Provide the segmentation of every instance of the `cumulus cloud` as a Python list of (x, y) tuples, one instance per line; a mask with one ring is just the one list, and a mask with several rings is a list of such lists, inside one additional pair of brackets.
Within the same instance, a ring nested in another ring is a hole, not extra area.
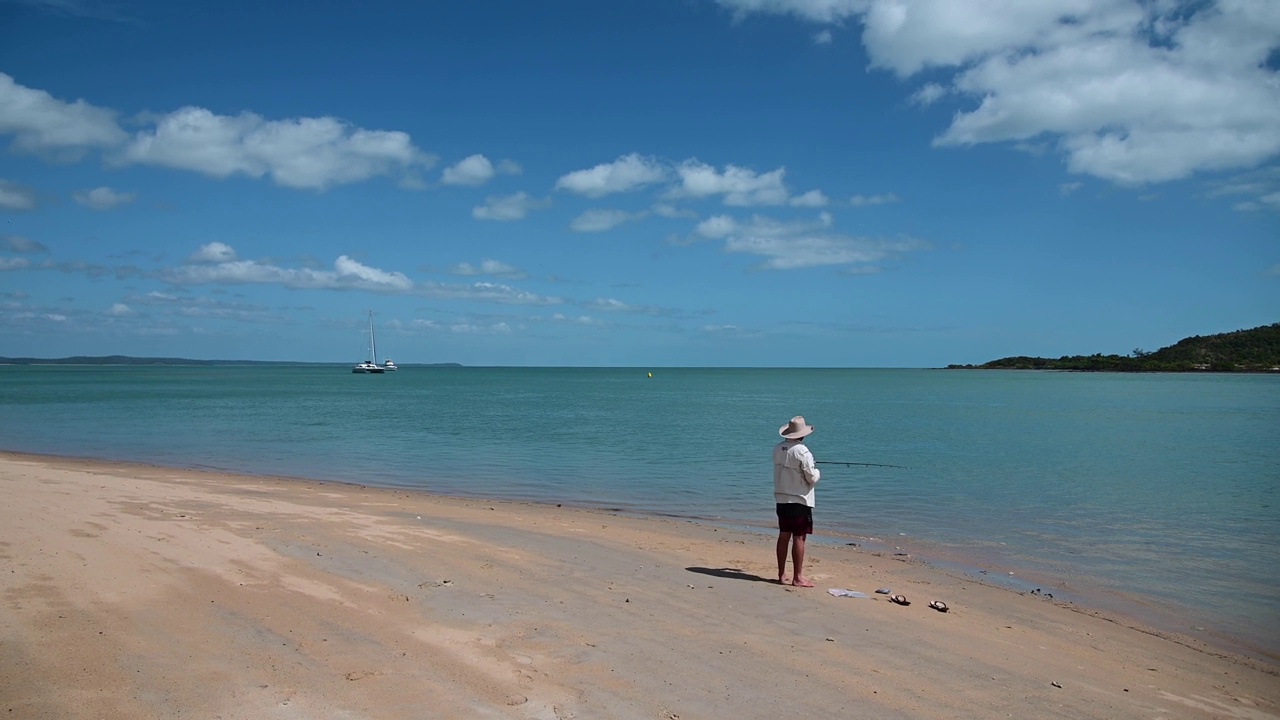
[(907, 253), (928, 247), (926, 243), (913, 239), (891, 240), (847, 236), (832, 232), (833, 217), (824, 211), (813, 221), (806, 220), (786, 222), (758, 215), (743, 223), (723, 214), (709, 218), (697, 226), (696, 232), (705, 238), (723, 240), (725, 252), (762, 256), (765, 260), (753, 268), (760, 270), (789, 270), (825, 266), (848, 266), (845, 270), (863, 273), (876, 271), (879, 263), (897, 258)]
[(1244, 197), (1232, 206), (1237, 210), (1248, 212), (1267, 211), (1280, 211), (1280, 164), (1232, 176), (1222, 180), (1216, 181), (1210, 185), (1209, 197), (1235, 196)]
[(655, 203), (651, 209), (652, 213), (660, 217), (672, 219), (697, 219), (697, 213), (691, 209), (683, 208), (667, 203)]
[(554, 322), (588, 326), (601, 326), (605, 324), (603, 321), (593, 318), (589, 315), (571, 316), (567, 316), (561, 313), (555, 313), (550, 316), (550, 320)]
[(946, 95), (977, 104), (961, 108), (933, 143), (940, 147), (995, 143), (1035, 147), (1046, 141), (1063, 156), (1069, 171), (1130, 185), (1177, 180), (1199, 172), (1252, 168), (1280, 154), (1280, 74), (1272, 60), (1280, 44), (1280, 3), (1257, 0), (1158, 1), (1122, 0), (918, 0), (908, 3), (901, 0), (718, 0), (739, 13), (788, 14), (817, 23), (836, 23), (856, 16), (863, 23), (863, 41), (872, 65), (904, 79), (926, 71), (949, 78), (923, 86), (913, 100), (925, 105)]
[(99, 211), (108, 210), (120, 205), (132, 202), (136, 197), (136, 193), (119, 193), (106, 186), (85, 191), (74, 193), (73, 197), (77, 203)]
[(737, 227), (737, 223), (730, 216), (724, 215), (717, 215), (708, 218), (702, 221), (696, 226), (695, 231), (700, 235), (706, 238), (715, 239), (721, 239), (734, 232)]
[(519, 279), (527, 277), (525, 272), (516, 267), (500, 261), (489, 259), (484, 259), (477, 265), (464, 262), (454, 266), (449, 270), (453, 275), (466, 276), (486, 275)]
[(550, 198), (541, 200), (531, 197), (523, 191), (507, 196), (489, 196), (484, 205), (473, 208), (472, 214), (475, 219), (501, 221), (513, 221), (523, 219), (532, 211), (548, 207), (551, 203)]
[(266, 262), (235, 259), (234, 249), (220, 243), (212, 243), (201, 248), (193, 257), (193, 263), (164, 271), (160, 277), (167, 282), (177, 285), (200, 284), (262, 284), (277, 285), (292, 289), (329, 289), (344, 290), (355, 289), (386, 293), (403, 293), (413, 290), (414, 284), (402, 273), (385, 271), (367, 266), (345, 255), (341, 256), (334, 262), (333, 271), (307, 268), (285, 268)]
[(559, 178), (555, 186), (557, 190), (564, 190), (592, 198), (598, 198), (609, 194), (632, 191), (647, 185), (663, 181), (668, 177), (668, 169), (656, 159), (642, 157), (637, 152), (621, 157), (611, 163), (603, 163), (588, 169), (573, 171)]
[(676, 309), (656, 306), (637, 305), (629, 304), (613, 298), (598, 298), (582, 303), (587, 308), (603, 312), (647, 315), (656, 316), (671, 316), (680, 314)]
[(86, 149), (116, 146), (123, 142), (128, 136), (115, 121), (115, 112), (94, 106), (81, 99), (69, 103), (55, 98), (47, 92), (26, 87), (17, 83), (11, 76), (0, 72), (0, 135), (13, 135), (12, 147), (15, 151), (42, 154), (51, 153), (60, 158), (78, 158)]
[(158, 119), (154, 129), (141, 131), (115, 158), (116, 162), (145, 164), (188, 170), (220, 178), (240, 173), (254, 178), (269, 176), (278, 184), (293, 188), (323, 190), (336, 185), (363, 181), (374, 177), (406, 172), (420, 166), (430, 166), (436, 159), (417, 148), (405, 132), (361, 129), (333, 117), (269, 120), (248, 111), (235, 116), (218, 115), (203, 108), (187, 106)]
[(18, 211), (26, 211), (34, 209), (36, 205), (35, 193), (27, 187), (5, 180), (0, 180), (0, 209)]
[(717, 0), (718, 4), (734, 12), (735, 18), (739, 20), (752, 13), (789, 14), (805, 20), (821, 23), (837, 23), (856, 16), (865, 10), (868, 0)]
[(442, 173), (441, 182), (447, 185), (455, 185), (476, 186), (484, 184), (495, 176), (496, 171), (492, 163), (483, 154), (474, 154), (462, 160), (455, 165), (445, 168)]
[(436, 283), (424, 283), (419, 289), (420, 294), (430, 297), (443, 299), (466, 300), (515, 305), (528, 305), (539, 306), (564, 304), (564, 299), (552, 296), (543, 296), (503, 284), (482, 281), (467, 285)]
[(849, 204), (854, 207), (861, 207), (874, 206), (899, 202), (900, 198), (893, 193), (881, 193), (883, 194), (863, 195), (860, 194), (850, 197)]
[(31, 240), (26, 237), (15, 235), (0, 236), (0, 247), (11, 252), (26, 254), (42, 254), (48, 252), (48, 248), (39, 242)]
[(188, 262), (195, 263), (221, 263), (233, 261), (237, 259), (235, 251), (229, 245), (219, 242), (213, 242), (201, 246), (197, 251), (190, 256)]
[(819, 207), (824, 207), (829, 203), (829, 199), (822, 191), (814, 189), (798, 196), (792, 197), (789, 202), (790, 205), (798, 207), (808, 207), (812, 208)]
[(116, 317), (128, 317), (137, 313), (124, 303), (114, 303), (106, 312), (105, 314)]
[(734, 206), (779, 205), (788, 202), (788, 194), (783, 181), (785, 167), (759, 174), (749, 169), (727, 164), (723, 172), (717, 170), (712, 166), (690, 158), (675, 168), (680, 181), (670, 192), (670, 197), (702, 198), (719, 195), (724, 197), (724, 204)]
[(932, 104), (945, 96), (948, 92), (947, 88), (940, 84), (932, 82), (927, 83), (912, 95), (912, 102), (922, 106), (927, 106)]
[(620, 210), (608, 209), (592, 209), (583, 212), (571, 222), (570, 229), (579, 232), (603, 232), (630, 221), (645, 217), (645, 213), (634, 213)]

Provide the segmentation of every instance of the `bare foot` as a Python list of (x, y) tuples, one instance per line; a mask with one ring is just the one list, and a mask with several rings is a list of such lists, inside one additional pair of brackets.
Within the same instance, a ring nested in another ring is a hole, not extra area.
[(778, 584), (780, 584), (784, 585), (788, 584), (786, 579), (785, 576), (779, 576), (778, 581), (777, 579)]
[(793, 578), (792, 584), (798, 587), (811, 588), (815, 585), (806, 578), (802, 577)]

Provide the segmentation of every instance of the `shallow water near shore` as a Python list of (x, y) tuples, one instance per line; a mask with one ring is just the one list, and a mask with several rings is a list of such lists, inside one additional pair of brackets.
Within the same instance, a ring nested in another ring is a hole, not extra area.
[(770, 530), (773, 522), (769, 454), (780, 424), (801, 413), (818, 429), (808, 443), (819, 460), (894, 464), (905, 468), (824, 466), (815, 515), (819, 542), (860, 542), (956, 568), (1023, 590), (1038, 588), (1084, 606), (1124, 612), (1168, 630), (1222, 640), (1265, 655), (1280, 656), (1280, 591), (1275, 550), (1280, 542), (1280, 377), (1256, 375), (1136, 375), (939, 370), (411, 368), (380, 376), (352, 375), (346, 366), (138, 367), (0, 366), (0, 449), (342, 481), (476, 497), (497, 497), (617, 509)]

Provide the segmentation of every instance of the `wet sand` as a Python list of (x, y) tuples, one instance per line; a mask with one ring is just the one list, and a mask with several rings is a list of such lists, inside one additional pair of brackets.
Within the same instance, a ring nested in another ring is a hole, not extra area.
[[(563, 507), (437, 497), (422, 493), (0, 453), (0, 716), (19, 718), (748, 718), (790, 716), (906, 718), (1280, 718), (1280, 672), (1267, 662), (1222, 652), (1197, 641), (978, 582), (910, 560), (851, 547), (811, 545), (809, 575), (816, 589), (776, 585), (772, 535)], [(883, 586), (912, 602), (901, 607), (872, 592)], [(861, 590), (868, 598), (833, 597), (828, 588)], [(934, 599), (946, 601), (949, 613), (928, 608)]]

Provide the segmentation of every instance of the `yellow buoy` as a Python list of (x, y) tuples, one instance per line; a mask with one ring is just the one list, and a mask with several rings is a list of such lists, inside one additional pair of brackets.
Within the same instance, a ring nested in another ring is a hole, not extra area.
[(652, 378), (652, 372), (649, 372), (648, 375), (649, 378)]

